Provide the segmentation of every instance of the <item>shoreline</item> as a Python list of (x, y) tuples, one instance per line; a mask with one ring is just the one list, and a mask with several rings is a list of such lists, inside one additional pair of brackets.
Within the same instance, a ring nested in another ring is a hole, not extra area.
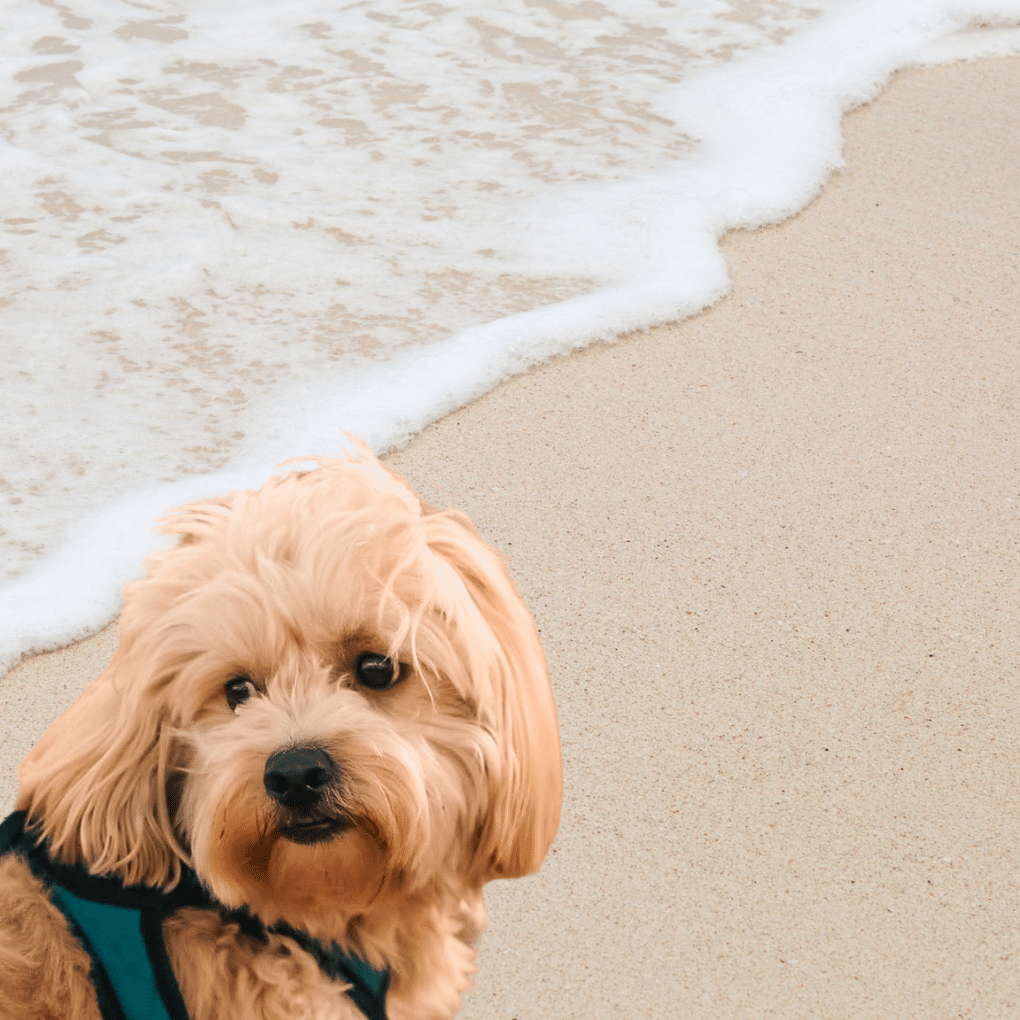
[[(900, 73), (875, 101), (844, 118), (846, 167), (808, 208), (781, 225), (723, 238), (732, 293), (696, 317), (562, 357), (507, 382), (385, 457), (428, 502), (461, 508), (506, 555), (544, 640), (560, 711), (567, 790), (560, 838), (538, 877), (489, 886), (490, 925), (464, 1020), (573, 1016), (738, 1017), (1013, 1015), (1020, 1000), (1015, 864), (1020, 798), (1012, 749), (1020, 742), (1018, 472), (1020, 250), (1020, 58)], [(23, 662), (3, 678), (6, 795), (11, 803), (14, 764), (114, 650), (114, 625), (93, 639)]]

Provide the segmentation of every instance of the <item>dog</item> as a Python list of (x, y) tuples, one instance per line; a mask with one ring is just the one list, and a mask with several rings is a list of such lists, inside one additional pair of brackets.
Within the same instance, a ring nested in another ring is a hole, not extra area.
[[(477, 967), (473, 942), (487, 922), (482, 889), (491, 879), (523, 876), (538, 870), (557, 832), (562, 796), (562, 770), (556, 711), (538, 633), (499, 556), (461, 512), (430, 508), (361, 444), (350, 454), (272, 478), (261, 488), (178, 508), (160, 523), (178, 544), (147, 561), (147, 577), (125, 586), (118, 647), (110, 665), (43, 737), (20, 766), (17, 811), (4, 824), (7, 851), (0, 859), (0, 1016), (20, 1020), (100, 1020), (137, 1013), (166, 1020), (439, 1020), (457, 1013)], [(113, 931), (113, 948), (96, 945)], [(116, 988), (118, 971), (131, 989)]]

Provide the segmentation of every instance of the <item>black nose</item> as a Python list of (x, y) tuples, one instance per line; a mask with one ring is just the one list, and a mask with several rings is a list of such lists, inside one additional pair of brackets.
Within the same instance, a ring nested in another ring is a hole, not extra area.
[(328, 786), (337, 778), (338, 770), (336, 765), (328, 754), (320, 748), (312, 746), (297, 746), (272, 753), (267, 760), (264, 772), (264, 786), (267, 794), (283, 806), (300, 810), (314, 807), (321, 799)]

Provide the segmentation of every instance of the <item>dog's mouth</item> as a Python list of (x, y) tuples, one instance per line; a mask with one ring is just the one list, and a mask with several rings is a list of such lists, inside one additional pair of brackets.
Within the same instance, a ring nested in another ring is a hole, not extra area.
[(341, 816), (337, 817), (299, 819), (293, 819), (280, 826), (279, 830), (281, 835), (289, 841), (303, 845), (310, 845), (327, 842), (353, 826), (353, 822), (348, 818)]

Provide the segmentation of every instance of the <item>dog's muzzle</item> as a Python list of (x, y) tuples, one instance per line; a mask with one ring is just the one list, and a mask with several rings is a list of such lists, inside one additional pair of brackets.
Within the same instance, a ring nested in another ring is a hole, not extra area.
[(351, 826), (350, 819), (330, 811), (328, 794), (336, 789), (340, 775), (338, 766), (327, 752), (321, 748), (309, 745), (299, 745), (272, 753), (266, 761), (264, 773), (264, 787), (266, 792), (282, 809), (280, 831), (285, 838), (301, 844), (311, 844), (327, 841)]

